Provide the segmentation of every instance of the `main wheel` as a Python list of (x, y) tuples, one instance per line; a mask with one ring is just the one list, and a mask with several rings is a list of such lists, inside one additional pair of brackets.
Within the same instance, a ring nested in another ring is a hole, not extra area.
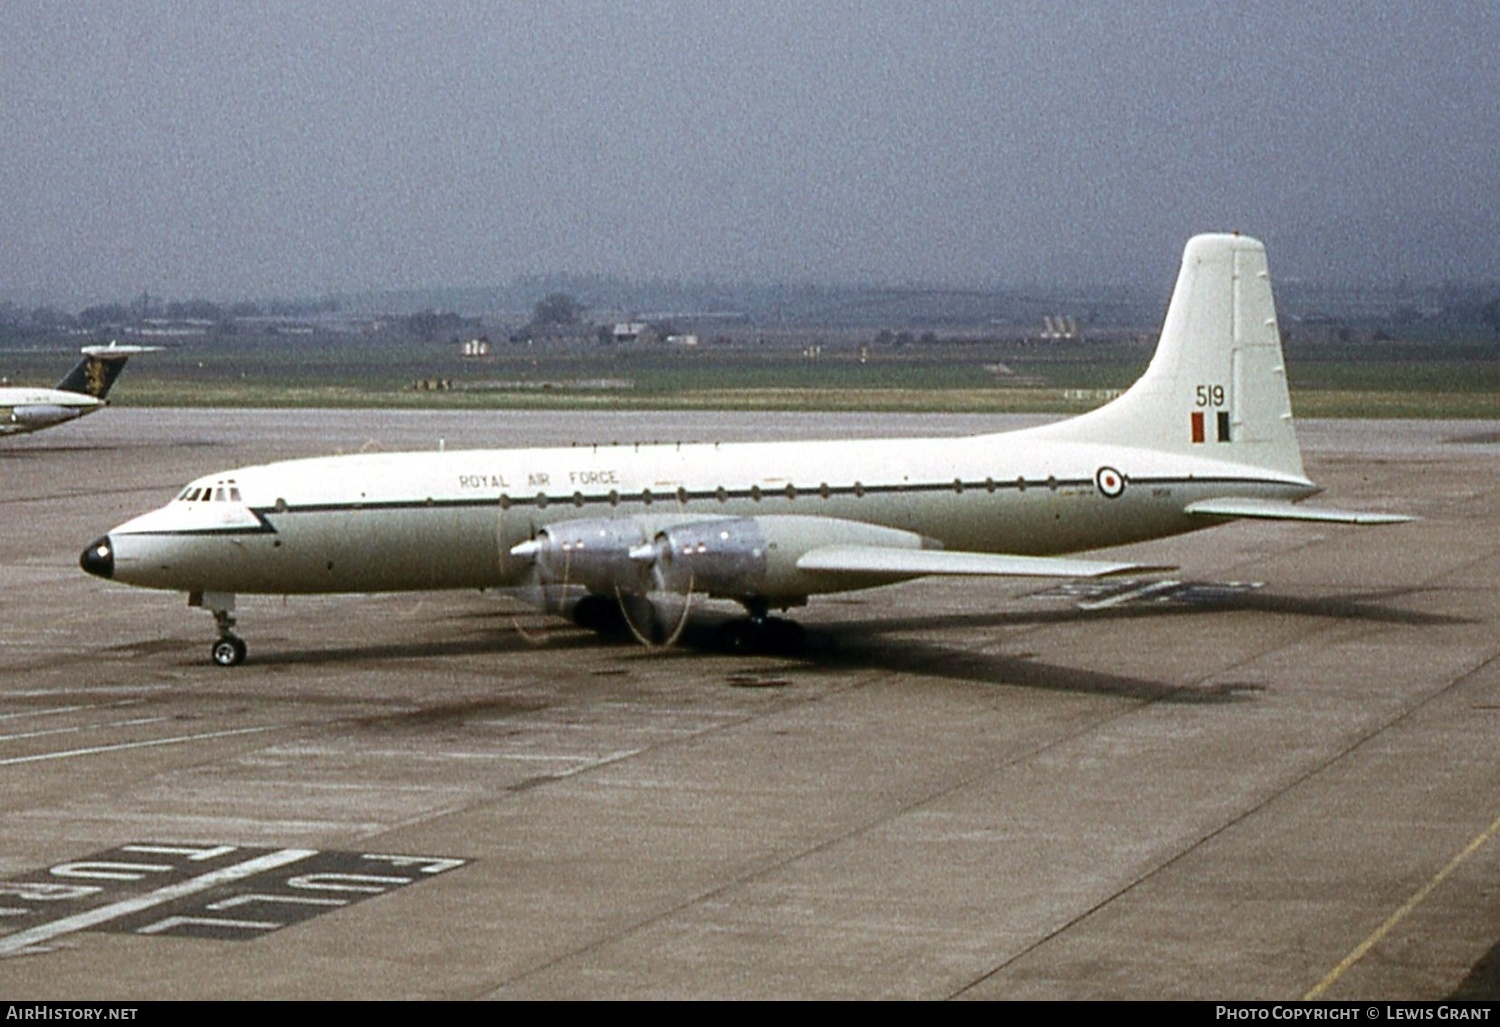
[(805, 647), (805, 632), (797, 622), (781, 618), (768, 617), (763, 619), (744, 618), (728, 621), (720, 626), (718, 636), (720, 648), (729, 653), (767, 655), (798, 655)]
[(577, 602), (572, 611), (572, 618), (578, 626), (606, 635), (623, 634), (628, 631), (628, 626), (618, 600), (614, 597), (599, 595), (586, 595)]
[(225, 667), (236, 666), (244, 661), (247, 651), (245, 643), (237, 636), (230, 634), (217, 640), (214, 644), (211, 651), (212, 659), (217, 665)]
[(722, 623), (717, 632), (719, 649), (734, 655), (755, 653), (758, 633), (752, 621), (747, 618), (739, 618)]
[(805, 630), (797, 621), (781, 618), (769, 618), (762, 623), (759, 643), (761, 652), (779, 655), (796, 655), (802, 653), (806, 646)]

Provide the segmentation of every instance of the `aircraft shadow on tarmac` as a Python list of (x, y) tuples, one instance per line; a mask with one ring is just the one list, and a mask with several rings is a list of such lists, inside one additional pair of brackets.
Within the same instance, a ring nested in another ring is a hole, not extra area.
[[(460, 638), (394, 640), (387, 642), (300, 648), (278, 648), (266, 640), (258, 646), (250, 664), (256, 666), (300, 666), (333, 665), (355, 662), (381, 662), (401, 660), (454, 658), (469, 656), (503, 656), (508, 653), (533, 652), (539, 645), (560, 651), (597, 649), (601, 643), (596, 635), (560, 622), (554, 631), (531, 626), (520, 629), (508, 623)], [(179, 643), (159, 643), (162, 650), (180, 650), (191, 663), (202, 662), (203, 645), (195, 640)], [(139, 642), (115, 647), (117, 651), (140, 655), (151, 642)], [(484, 614), (486, 621), (494, 621), (493, 614)]]
[(1469, 973), (1448, 998), (1455, 1001), (1493, 1001), (1500, 997), (1500, 942), (1497, 942), (1471, 969)]
[(1303, 616), (1345, 621), (1424, 626), (1472, 624), (1473, 619), (1406, 609), (1389, 604), (1396, 600), (1435, 590), (1424, 588), (1396, 588), (1370, 592), (1355, 592), (1313, 597), (1279, 595), (1258, 590), (1216, 594), (1212, 599), (1129, 603), (1102, 609), (1089, 609), (1075, 605), (1032, 610), (1014, 608), (965, 614), (936, 614), (867, 619), (836, 626), (841, 633), (883, 633), (897, 631), (939, 631), (948, 627), (1010, 627), (1169, 617), (1200, 616), (1241, 612), (1254, 612), (1288, 616)]
[[(1242, 612), (1421, 627), (1470, 623), (1465, 618), (1406, 609), (1395, 602), (1429, 590), (1404, 588), (1306, 598), (1255, 591), (1216, 594), (1211, 601), (1143, 602), (1090, 610), (1071, 604), (1038, 609), (1019, 608), (1014, 600), (1005, 609), (965, 613), (932, 613), (847, 620), (806, 626), (804, 642), (794, 650), (761, 652), (758, 656), (791, 661), (791, 668), (879, 670), (974, 683), (1182, 703), (1222, 703), (1248, 700), (1265, 687), (1259, 683), (1221, 682), (1195, 687), (1046, 663), (1025, 652), (980, 652), (943, 644), (945, 633), (1075, 624), (1083, 631), (1091, 623), (1169, 617), (1204, 617)], [(600, 636), (556, 618), (479, 610), (460, 618), (474, 627), (460, 638), (422, 639), (420, 629), (401, 640), (353, 645), (282, 648), (262, 645), (252, 664), (270, 667), (326, 665), (360, 661), (382, 662), (530, 653), (539, 649), (584, 652), (606, 647), (639, 652), (640, 659), (723, 658), (719, 628), (729, 617), (712, 607), (695, 610), (675, 646), (659, 653), (641, 649), (628, 635)], [(194, 643), (140, 642), (115, 648), (140, 656), (143, 645), (159, 652), (181, 650), (196, 662), (200, 648)]]
[(1212, 602), (1146, 603), (1090, 611), (1078, 607), (890, 617), (823, 626), (809, 633), (808, 658), (822, 665), (882, 669), (975, 682), (1045, 690), (1114, 695), (1142, 700), (1184, 703), (1218, 703), (1242, 701), (1265, 689), (1258, 683), (1221, 682), (1199, 687), (1185, 687), (1156, 681), (1041, 663), (1025, 653), (980, 653), (951, 649), (934, 642), (911, 639), (909, 632), (940, 636), (945, 629), (997, 629), (1056, 624), (1078, 624), (1083, 631), (1088, 623), (1167, 617), (1201, 616), (1245, 611), (1286, 616), (1309, 616), (1336, 620), (1420, 626), (1468, 623), (1464, 618), (1406, 610), (1387, 603), (1423, 590), (1393, 589), (1375, 593), (1357, 593), (1311, 598), (1247, 592), (1217, 596)]

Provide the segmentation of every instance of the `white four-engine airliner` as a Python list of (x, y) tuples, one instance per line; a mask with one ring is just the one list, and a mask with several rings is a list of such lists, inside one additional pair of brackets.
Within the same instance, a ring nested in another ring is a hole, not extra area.
[(83, 346), (83, 357), (54, 388), (0, 386), (0, 435), (30, 433), (70, 421), (108, 406), (106, 396), (130, 356), (157, 350), (161, 347), (111, 344)]
[(1295, 433), (1264, 246), (1250, 237), (1217, 233), (1190, 239), (1155, 354), (1143, 377), (1119, 398), (1083, 416), (1035, 428), (973, 437), (432, 452), (302, 459), (231, 470), (197, 479), (165, 506), (116, 527), (82, 552), (83, 570), (128, 585), (181, 591), (216, 618), (215, 663), (241, 663), (246, 645), (233, 633), (235, 594), (358, 593), (535, 585), (581, 596), (566, 606), (579, 623), (599, 627), (654, 596), (704, 595), (738, 601), (748, 616), (727, 626), (726, 639), (741, 649), (796, 634), (795, 625), (767, 614), (803, 604), (813, 595), (888, 584), (925, 575), (1100, 576), (1133, 569), (1132, 565), (1062, 555), (1181, 533), (1240, 517), (1387, 524), (1407, 517), (1302, 506), (1319, 489), (1306, 477)]

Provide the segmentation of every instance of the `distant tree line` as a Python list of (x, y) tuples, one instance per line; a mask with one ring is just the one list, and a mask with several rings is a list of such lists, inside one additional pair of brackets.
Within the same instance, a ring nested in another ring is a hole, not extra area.
[(408, 316), (403, 323), (407, 332), (425, 341), (430, 341), (442, 337), (456, 339), (461, 333), (476, 328), (479, 322), (474, 318), (465, 318), (453, 312), (442, 312), (427, 310)]
[(265, 317), (302, 317), (339, 310), (339, 302), (333, 298), (311, 301), (273, 301), (262, 304), (242, 302), (226, 305), (202, 299), (163, 302), (144, 293), (133, 303), (115, 302), (88, 306), (74, 313), (47, 304), (25, 309), (12, 302), (0, 302), (0, 326), (12, 332), (98, 331), (135, 325), (154, 320), (202, 322), (220, 326), (228, 325), (239, 319)]

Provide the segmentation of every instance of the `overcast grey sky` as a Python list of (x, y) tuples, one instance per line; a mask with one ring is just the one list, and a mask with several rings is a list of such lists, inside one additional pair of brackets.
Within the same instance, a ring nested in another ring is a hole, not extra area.
[(607, 272), (639, 278), (1012, 284), (1060, 279), (1170, 283), (1183, 241), (1195, 231), (1235, 228), (1265, 239), (1277, 277), (1429, 281), (1500, 279), (1500, 2), (1132, 2), (696, 0), (685, 2), (59, 2), (8, 0), (0, 6), (0, 298), (79, 305), (139, 294), (220, 299), (500, 282), (522, 272)]

